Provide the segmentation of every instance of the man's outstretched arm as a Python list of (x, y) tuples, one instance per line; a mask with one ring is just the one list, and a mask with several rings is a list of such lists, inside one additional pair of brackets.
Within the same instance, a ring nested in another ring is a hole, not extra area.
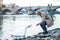
[(35, 25), (37, 26), (41, 24), (39, 23), (37, 24)]

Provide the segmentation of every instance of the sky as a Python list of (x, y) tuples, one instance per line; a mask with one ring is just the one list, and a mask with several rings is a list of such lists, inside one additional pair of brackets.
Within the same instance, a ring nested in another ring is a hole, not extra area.
[(60, 0), (3, 0), (3, 4), (7, 4), (14, 3), (17, 5), (22, 6), (47, 6), (47, 5), (52, 3), (52, 5), (57, 6), (55, 5), (59, 6), (60, 4)]

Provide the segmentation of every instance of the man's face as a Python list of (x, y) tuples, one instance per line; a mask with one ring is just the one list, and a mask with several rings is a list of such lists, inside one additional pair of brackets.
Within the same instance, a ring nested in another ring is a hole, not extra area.
[(37, 12), (36, 15), (41, 15), (41, 13), (39, 12)]

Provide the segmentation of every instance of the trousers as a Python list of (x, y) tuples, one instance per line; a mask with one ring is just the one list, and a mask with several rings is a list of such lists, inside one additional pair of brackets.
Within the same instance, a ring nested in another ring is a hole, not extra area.
[(46, 21), (42, 21), (40, 24), (40, 25), (43, 30), (46, 35), (48, 32), (46, 27), (47, 23)]

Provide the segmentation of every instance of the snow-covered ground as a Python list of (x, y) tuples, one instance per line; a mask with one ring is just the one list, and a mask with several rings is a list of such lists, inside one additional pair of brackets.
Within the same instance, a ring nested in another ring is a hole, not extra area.
[[(33, 18), (33, 15), (31, 16), (26, 15), (20, 16), (21, 15), (17, 16), (16, 17), (14, 21), (13, 18), (15, 16), (8, 16), (8, 17), (3, 19), (3, 26), (2, 24), (3, 30), (2, 29), (3, 33), (2, 38), (4, 39), (9, 38), (11, 38), (11, 35), (24, 35), (26, 27), (30, 25), (33, 25), (31, 27), (27, 29), (26, 34), (26, 36), (31, 36), (36, 34), (40, 32), (43, 32), (42, 28), (40, 26), (36, 26), (37, 23), (41, 22), (41, 20), (38, 16), (34, 16)], [(47, 29), (50, 30), (57, 28), (60, 28), (60, 15), (55, 15), (54, 19), (55, 21), (54, 20), (54, 25), (53, 26), (48, 28), (47, 26)], [(10, 40), (11, 40), (12, 39), (10, 39)]]

